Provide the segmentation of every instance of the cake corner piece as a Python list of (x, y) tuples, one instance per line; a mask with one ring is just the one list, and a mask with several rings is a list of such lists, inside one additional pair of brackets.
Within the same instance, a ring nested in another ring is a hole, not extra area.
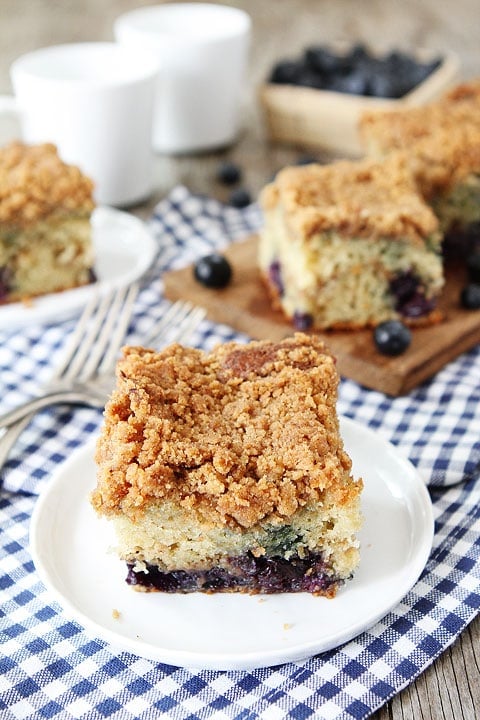
[(247, 344), (225, 343), (209, 352), (173, 345), (159, 352), (137, 347), (126, 348), (118, 365), (117, 386), (105, 409), (105, 418), (97, 446), (98, 484), (90, 499), (97, 513), (110, 519), (116, 530), (119, 557), (128, 565), (127, 582), (139, 590), (174, 592), (229, 592), (258, 593), (303, 592), (333, 597), (344, 582), (352, 577), (359, 561), (358, 531), (362, 522), (360, 503), (363, 481), (352, 477), (351, 461), (342, 443), (336, 409), (338, 378), (335, 360), (318, 338), (298, 333), (280, 342), (254, 341)]
[(15, 302), (30, 302), (32, 298), (89, 284), (94, 281), (94, 249), (92, 237), (91, 216), (95, 206), (93, 195), (94, 183), (77, 167), (62, 161), (54, 144), (48, 143), (30, 145), (15, 140), (0, 149), (0, 304)]
[(440, 319), (436, 301), (444, 282), (441, 254), (441, 235), (437, 218), (418, 193), (412, 173), (404, 154), (399, 152), (381, 160), (339, 161), (328, 164), (285, 168), (261, 194), (260, 199), (264, 220), (259, 236), (258, 266), (273, 303), (297, 329), (353, 329), (374, 326), (385, 320), (400, 319), (412, 324), (430, 324)]

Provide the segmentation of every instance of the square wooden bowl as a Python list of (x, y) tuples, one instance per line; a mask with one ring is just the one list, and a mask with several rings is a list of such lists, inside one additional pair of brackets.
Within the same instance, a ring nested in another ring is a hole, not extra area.
[(377, 109), (388, 110), (425, 104), (437, 98), (458, 80), (460, 64), (458, 56), (451, 52), (435, 53), (420, 49), (414, 56), (419, 60), (425, 62), (437, 57), (443, 58), (437, 69), (411, 91), (400, 99), (384, 99), (361, 96), (297, 86), (268, 83), (260, 87), (260, 101), (264, 116), (267, 134), (271, 141), (313, 148), (321, 148), (334, 154), (352, 157), (357, 157), (363, 154), (358, 131), (358, 121), (364, 111)]

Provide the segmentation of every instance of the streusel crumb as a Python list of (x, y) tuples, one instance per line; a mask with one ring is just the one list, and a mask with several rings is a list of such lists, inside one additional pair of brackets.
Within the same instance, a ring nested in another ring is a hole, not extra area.
[(480, 79), (460, 84), (446, 93), (438, 100), (419, 107), (407, 107), (392, 111), (367, 111), (360, 118), (359, 129), (365, 149), (370, 155), (378, 158), (394, 151), (402, 150), (407, 153), (412, 170), (423, 195), (428, 199), (436, 194), (445, 192), (472, 172), (477, 173), (480, 166), (480, 128), (478, 124), (480, 109)]
[(77, 209), (90, 213), (94, 207), (92, 181), (84, 175), (78, 167), (67, 164), (61, 160), (54, 145), (46, 144), (31, 146), (18, 142), (13, 142), (0, 150), (0, 223), (16, 228), (25, 228), (54, 213), (70, 213)]
[(339, 233), (345, 239), (367, 237), (372, 239), (384, 237), (406, 240), (423, 244), (426, 237), (437, 229), (438, 223), (432, 211), (419, 197), (413, 176), (403, 154), (398, 153), (382, 162), (373, 160), (355, 161), (340, 161), (323, 166), (315, 164), (299, 167), (288, 167), (278, 174), (273, 185), (267, 186), (260, 197), (265, 212), (275, 206), (276, 202), (281, 202), (286, 225), (291, 233), (297, 237), (308, 239), (317, 234), (331, 230)]
[(321, 499), (325, 491), (341, 506), (348, 502), (350, 495), (358, 492), (348, 475), (351, 464), (340, 440), (335, 406), (338, 375), (333, 357), (318, 338), (298, 334), (279, 343), (253, 342), (247, 345), (228, 343), (216, 348), (210, 353), (174, 345), (158, 353), (138, 347), (126, 347), (117, 369), (117, 387), (105, 409), (105, 426), (97, 446), (98, 484), (91, 500), (97, 511), (106, 515), (124, 514), (135, 520), (154, 499), (169, 502), (187, 510), (194, 510), (213, 525), (248, 528), (261, 521), (271, 522), (291, 517), (298, 509)]

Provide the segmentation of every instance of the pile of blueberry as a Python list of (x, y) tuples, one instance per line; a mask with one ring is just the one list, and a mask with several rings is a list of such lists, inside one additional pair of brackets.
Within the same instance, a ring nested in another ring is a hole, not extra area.
[(405, 52), (397, 50), (383, 56), (374, 56), (363, 44), (358, 44), (345, 54), (335, 52), (327, 46), (317, 45), (306, 48), (301, 57), (297, 59), (283, 59), (275, 64), (269, 78), (269, 83), (288, 84), (343, 93), (382, 98), (395, 99), (401, 98), (422, 82), (437, 69), (442, 61), (440, 57), (427, 62), (421, 62)]

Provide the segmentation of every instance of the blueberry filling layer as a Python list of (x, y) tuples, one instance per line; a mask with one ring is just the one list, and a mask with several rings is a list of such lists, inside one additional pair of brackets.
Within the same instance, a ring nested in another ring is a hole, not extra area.
[(254, 557), (250, 552), (243, 556), (229, 559), (227, 566), (219, 566), (200, 571), (184, 571), (162, 572), (155, 566), (147, 565), (145, 570), (135, 570), (133, 564), (128, 563), (127, 584), (141, 586), (148, 590), (156, 590), (166, 592), (181, 592), (185, 593), (197, 591), (210, 592), (219, 592), (245, 588), (252, 592), (267, 593), (292, 592), (305, 592), (323, 594), (333, 594), (335, 588), (344, 581), (331, 575), (331, 568), (324, 562), (320, 554), (312, 554), (304, 558), (294, 558), (287, 560), (279, 556), (269, 557)]
[(395, 299), (395, 309), (403, 316), (409, 318), (415, 318), (427, 315), (435, 309), (435, 300), (426, 298), (422, 291), (421, 285), (419, 279), (411, 272), (405, 272), (397, 275), (390, 281), (390, 291)]

